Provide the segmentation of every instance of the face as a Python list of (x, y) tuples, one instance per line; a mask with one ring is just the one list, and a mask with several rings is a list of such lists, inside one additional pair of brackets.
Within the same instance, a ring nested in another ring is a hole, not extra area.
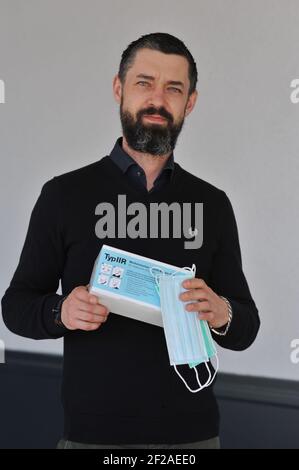
[(185, 117), (191, 112), (195, 104), (197, 96), (197, 90), (188, 98), (188, 92), (190, 84), (188, 76), (188, 62), (186, 58), (175, 54), (166, 54), (148, 49), (141, 49), (137, 53), (133, 64), (127, 73), (124, 86), (122, 86), (118, 76), (114, 77), (113, 88), (115, 99), (120, 105), (120, 115), (123, 133), (130, 147), (139, 152), (162, 156), (171, 153), (175, 147), (177, 139), (183, 126)]

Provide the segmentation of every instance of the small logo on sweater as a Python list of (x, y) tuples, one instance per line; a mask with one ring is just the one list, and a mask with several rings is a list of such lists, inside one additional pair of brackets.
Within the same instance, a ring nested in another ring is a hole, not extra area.
[(198, 231), (196, 227), (193, 231), (191, 226), (188, 231), (188, 233), (189, 233), (191, 237), (196, 237), (198, 235)]
[(185, 238), (184, 249), (197, 249), (201, 247), (203, 243), (203, 203), (198, 203), (182, 202), (184, 203), (173, 202), (169, 205), (165, 202), (156, 203), (152, 202), (147, 205), (140, 202), (135, 202), (127, 205), (126, 195), (122, 194), (118, 196), (118, 202), (117, 207), (108, 202), (102, 202), (97, 205), (95, 209), (95, 214), (101, 216), (96, 224), (95, 229), (96, 236), (101, 239), (110, 238), (130, 238), (134, 239), (139, 238)]

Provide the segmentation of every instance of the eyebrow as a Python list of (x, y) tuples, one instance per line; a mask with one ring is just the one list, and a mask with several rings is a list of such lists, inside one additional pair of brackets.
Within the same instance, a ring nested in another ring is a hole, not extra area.
[[(138, 78), (142, 78), (153, 81), (155, 80), (155, 77), (144, 74), (139, 74), (135, 77)], [(184, 86), (183, 82), (179, 81), (175, 81), (171, 80), (167, 82), (167, 84), (181, 86), (183, 89), (184, 87)]]

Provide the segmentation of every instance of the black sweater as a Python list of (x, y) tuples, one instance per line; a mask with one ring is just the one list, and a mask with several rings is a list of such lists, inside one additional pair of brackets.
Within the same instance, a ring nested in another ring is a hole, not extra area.
[[(231, 204), (225, 192), (189, 173), (176, 163), (171, 181), (155, 192), (144, 194), (135, 189), (109, 155), (100, 160), (84, 167), (53, 178), (45, 183), (31, 214), (28, 230), (17, 268), (2, 300), (2, 314), (6, 326), (16, 334), (35, 339), (56, 338), (64, 336), (64, 359), (62, 393), (65, 416), (64, 438), (80, 442), (109, 444), (132, 443), (180, 443), (209, 439), (219, 434), (218, 408), (211, 386), (195, 394), (190, 393), (170, 365), (163, 329), (155, 326), (110, 313), (107, 321), (95, 332), (65, 331), (54, 324), (52, 308), (61, 297), (56, 292), (61, 281), (63, 295), (70, 293), (77, 285), (88, 285), (94, 262), (103, 243), (180, 267), (196, 265), (196, 277), (202, 278), (216, 293), (229, 298), (233, 309), (233, 320), (227, 336), (214, 336), (215, 341), (222, 347), (234, 350), (245, 350), (254, 340), (259, 328), (258, 312), (243, 274), (237, 227)], [(185, 238), (120, 238), (98, 239), (94, 226), (100, 217), (94, 213), (98, 202), (110, 202), (117, 208), (118, 194), (126, 194), (127, 204), (140, 201), (147, 206), (152, 202), (203, 202), (203, 243), (200, 249), (185, 249)], [(190, 386), (196, 388), (194, 373), (187, 365), (179, 367)], [(205, 366), (198, 366), (201, 377), (205, 375)]]

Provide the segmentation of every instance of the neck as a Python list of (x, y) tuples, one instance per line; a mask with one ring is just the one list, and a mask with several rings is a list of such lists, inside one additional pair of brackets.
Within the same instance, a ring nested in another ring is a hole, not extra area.
[(147, 188), (149, 191), (152, 187), (155, 180), (160, 173), (162, 169), (165, 165), (167, 160), (172, 152), (170, 152), (162, 156), (149, 154), (136, 151), (129, 146), (127, 140), (123, 135), (122, 140), (122, 147), (125, 152), (135, 160), (138, 164), (144, 171), (146, 176), (147, 184)]

